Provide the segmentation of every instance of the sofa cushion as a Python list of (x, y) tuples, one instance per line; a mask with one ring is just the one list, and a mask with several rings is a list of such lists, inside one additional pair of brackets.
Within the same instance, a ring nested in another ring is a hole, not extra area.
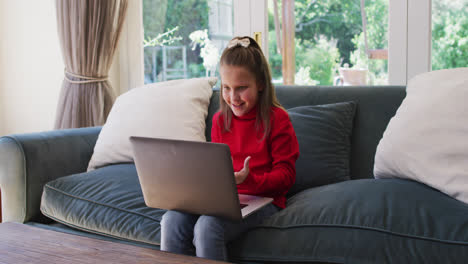
[(301, 106), (287, 109), (299, 143), (300, 153), (298, 160), (296, 162), (296, 181), (288, 193), (290, 195), (309, 188), (332, 183), (348, 180), (350, 179), (350, 164), (351, 138), (356, 104), (353, 102), (338, 103), (312, 106)]
[(88, 171), (111, 164), (133, 162), (133, 151), (129, 140), (129, 136), (135, 136), (176, 139), (198, 141), (206, 141), (205, 135), (206, 119), (213, 86), (217, 81), (217, 77), (206, 78), (184, 79), (148, 84), (142, 87), (135, 88), (119, 96), (115, 102), (100, 133), (95, 146), (94, 151), (88, 166)]
[(361, 180), (352, 180), (314, 188), (301, 192), (290, 198), (286, 208), (267, 220), (260, 226), (249, 231), (230, 245), (232, 259), (239, 261), (280, 261), (297, 262), (314, 261), (338, 263), (462, 263), (468, 258), (468, 205), (454, 199), (425, 185), (412, 181), (397, 179), (380, 180), (365, 179)]
[(468, 104), (468, 68), (455, 68), (424, 73), (416, 76), (409, 81), (407, 89), (407, 95), (395, 115), (390, 121), (377, 148), (375, 159), (374, 173), (376, 178), (400, 178), (414, 180), (424, 183), (468, 204), (468, 124), (467, 120)]
[[(368, 179), (364, 180), (353, 180), (317, 187), (300, 192), (289, 199), (287, 207), (237, 239), (229, 245), (231, 259), (240, 262), (255, 261), (259, 262), (274, 261), (312, 261), (350, 263), (458, 263), (446, 258), (457, 255), (457, 260), (465, 260), (468, 256), (468, 205), (465, 204), (420, 183), (398, 179), (379, 180)], [(88, 173), (77, 174), (61, 178), (46, 184), (41, 201), (41, 210), (43, 214), (63, 224), (89, 232), (158, 247), (160, 240), (160, 229), (159, 222), (165, 211), (146, 207), (143, 199), (134, 165), (130, 164), (108, 166)]]
[(154, 209), (146, 206), (143, 197), (134, 164), (122, 164), (104, 167), (87, 173), (76, 174), (58, 179), (45, 184), (41, 202), (41, 213), (59, 222), (75, 228), (107, 236), (155, 245), (159, 245), (160, 239), (160, 230), (159, 221), (166, 210)]

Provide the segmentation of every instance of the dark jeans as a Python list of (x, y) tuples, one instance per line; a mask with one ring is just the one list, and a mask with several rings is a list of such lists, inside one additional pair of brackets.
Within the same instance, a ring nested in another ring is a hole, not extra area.
[(167, 211), (163, 216), (161, 222), (161, 250), (180, 254), (191, 255), (195, 252), (195, 255), (199, 257), (217, 260), (227, 260), (227, 253), (226, 244), (234, 239), (247, 230), (259, 224), (268, 217), (279, 211), (278, 207), (272, 204), (269, 204), (241, 221), (236, 222), (217, 217), (202, 215), (201, 216), (175, 211)]

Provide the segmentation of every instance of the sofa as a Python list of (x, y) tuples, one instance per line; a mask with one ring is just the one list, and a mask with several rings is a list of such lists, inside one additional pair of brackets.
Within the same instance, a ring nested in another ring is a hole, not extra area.
[[(286, 109), (298, 106), (327, 104), (352, 101), (357, 104), (350, 138), (349, 169), (349, 180), (316, 186), (288, 195), (287, 208), (267, 219), (259, 226), (250, 230), (228, 245), (230, 261), (238, 263), (465, 263), (468, 258), (468, 205), (421, 183), (402, 179), (375, 179), (373, 174), (374, 158), (377, 146), (390, 120), (395, 114), (405, 96), (405, 86), (346, 87), (306, 86), (278, 86), (276, 90), (279, 100)], [(150, 248), (159, 249), (160, 234), (159, 221), (165, 210), (148, 208), (144, 203), (134, 163), (113, 164), (90, 172), (86, 172), (101, 127), (82, 128), (10, 135), (0, 138), (0, 186), (2, 194), (3, 222), (17, 222), (48, 229)], [(210, 140), (211, 119), (218, 107), (219, 90), (214, 90), (210, 103), (206, 123), (206, 139)]]

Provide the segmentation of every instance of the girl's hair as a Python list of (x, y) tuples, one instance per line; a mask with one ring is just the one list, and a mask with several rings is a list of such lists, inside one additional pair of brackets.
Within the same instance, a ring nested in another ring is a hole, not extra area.
[[(257, 129), (263, 128), (264, 136), (263, 134), (262, 140), (266, 138), (270, 131), (271, 109), (272, 106), (283, 108), (279, 102), (276, 96), (268, 63), (260, 47), (255, 40), (247, 36), (242, 37), (235, 37), (229, 42), (228, 46), (223, 52), (220, 61), (220, 68), (224, 65), (242, 67), (249, 71), (254, 76), (257, 86), (264, 89), (259, 93), (258, 108), (256, 119), (256, 125)], [(221, 81), (220, 98), (220, 108), (221, 116), (223, 116), (223, 121), (224, 131), (230, 131), (230, 128), (233, 112), (223, 99), (223, 85)], [(245, 43), (247, 38), (250, 43)], [(217, 121), (219, 125), (219, 119)]]

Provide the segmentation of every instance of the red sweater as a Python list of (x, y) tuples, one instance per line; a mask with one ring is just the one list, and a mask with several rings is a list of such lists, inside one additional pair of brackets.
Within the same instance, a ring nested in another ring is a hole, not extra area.
[(272, 107), (271, 122), (271, 129), (269, 134), (264, 140), (260, 141), (263, 136), (263, 130), (257, 131), (255, 124), (257, 107), (245, 115), (240, 117), (233, 115), (230, 130), (230, 132), (223, 132), (223, 118), (220, 112), (216, 113), (213, 118), (211, 134), (212, 142), (225, 143), (230, 147), (234, 171), (239, 171), (243, 168), (245, 158), (251, 156), (249, 164), (250, 172), (244, 182), (236, 186), (239, 194), (247, 194), (274, 198), (273, 204), (285, 209), (286, 203), (286, 194), (295, 181), (296, 170), (295, 169), (295, 163), (299, 155), (299, 148), (297, 138), (288, 115), (282, 108)]

